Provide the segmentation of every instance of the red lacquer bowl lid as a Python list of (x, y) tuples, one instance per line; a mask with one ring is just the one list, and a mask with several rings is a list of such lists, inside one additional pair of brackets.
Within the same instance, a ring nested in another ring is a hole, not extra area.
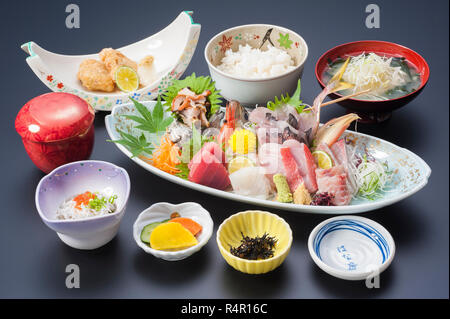
[(75, 95), (69, 93), (57, 92), (53, 92), (38, 96), (26, 103), (19, 112), (16, 118), (15, 127), (20, 136), (24, 139), (36, 142), (54, 142), (67, 139), (84, 134), (91, 126), (94, 120), (95, 114), (93, 109), (86, 101)]

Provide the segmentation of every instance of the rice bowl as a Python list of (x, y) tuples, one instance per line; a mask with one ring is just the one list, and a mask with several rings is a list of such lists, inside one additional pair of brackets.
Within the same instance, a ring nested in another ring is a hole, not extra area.
[[(304, 39), (296, 33), (283, 27), (266, 24), (251, 24), (236, 27), (223, 31), (212, 38), (206, 46), (204, 52), (211, 76), (216, 83), (216, 87), (221, 90), (221, 95), (228, 100), (237, 100), (243, 105), (249, 107), (253, 107), (258, 104), (263, 105), (274, 97), (287, 94), (292, 94), (297, 86), (298, 80), (302, 77), (304, 65), (308, 55), (308, 48)], [(231, 74), (220, 69), (220, 65), (226, 53), (230, 48), (235, 54), (239, 49), (239, 45), (246, 47), (247, 43), (252, 48), (265, 52), (272, 46), (287, 53), (291, 58), (293, 63), (292, 68), (280, 70), (274, 70), (273, 74), (268, 74), (264, 77), (246, 76)]]

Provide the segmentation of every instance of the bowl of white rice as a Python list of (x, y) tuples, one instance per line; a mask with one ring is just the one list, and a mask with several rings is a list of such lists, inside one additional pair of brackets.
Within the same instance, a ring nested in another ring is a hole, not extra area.
[(283, 27), (265, 24), (250, 24), (227, 29), (214, 36), (207, 44), (204, 52), (211, 76), (216, 83), (216, 87), (221, 90), (221, 95), (228, 100), (236, 100), (246, 106), (253, 107), (257, 105), (264, 105), (276, 96), (291, 94), (295, 91), (298, 81), (302, 76), (304, 66), (308, 53), (308, 46), (302, 37), (296, 33)]
[(102, 161), (87, 160), (75, 162), (60, 166), (42, 178), (36, 189), (35, 200), (38, 213), (45, 224), (57, 233), (58, 237), (66, 244), (76, 249), (96, 249), (110, 242), (117, 234), (121, 220), (124, 214), (130, 191), (130, 180), (127, 171), (111, 163)]

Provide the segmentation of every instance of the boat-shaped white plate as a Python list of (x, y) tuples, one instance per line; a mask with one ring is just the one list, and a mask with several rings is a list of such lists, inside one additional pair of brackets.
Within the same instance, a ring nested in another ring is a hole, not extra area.
[(180, 78), (188, 66), (196, 48), (201, 28), (200, 24), (194, 23), (190, 11), (184, 11), (169, 25), (159, 32), (145, 39), (118, 49), (130, 59), (137, 62), (145, 56), (150, 55), (154, 56), (154, 65), (157, 74), (153, 83), (134, 92), (124, 93), (118, 90), (111, 93), (85, 90), (77, 78), (77, 74), (80, 63), (86, 59), (94, 59), (99, 60), (98, 53), (87, 55), (63, 55), (49, 52), (33, 42), (24, 43), (21, 48), (30, 55), (26, 59), (27, 63), (41, 81), (55, 92), (68, 92), (79, 96), (84, 99), (97, 110), (109, 111), (116, 105), (130, 102), (129, 97), (142, 101), (154, 100), (160, 94), (176, 79)]
[[(377, 209), (393, 204), (412, 195), (425, 186), (431, 173), (431, 169), (421, 158), (410, 151), (378, 138), (363, 134), (345, 130), (344, 136), (363, 151), (366, 147), (375, 158), (388, 164), (390, 170), (394, 171), (394, 176), (388, 191), (383, 193), (383, 196), (375, 200), (355, 199), (348, 206), (322, 206), (300, 205), (285, 203), (239, 195), (232, 192), (218, 190), (188, 181), (160, 170), (147, 163), (138, 157), (131, 158), (131, 152), (118, 143), (114, 144), (127, 156), (142, 167), (160, 177), (183, 186), (208, 194), (236, 201), (268, 207), (298, 212), (332, 214), (345, 214), (360, 213)], [(137, 113), (134, 105), (130, 104), (115, 106), (111, 114), (106, 116), (105, 120), (108, 133), (112, 140), (120, 140), (120, 135), (117, 130), (118, 129), (136, 136), (140, 136), (142, 132), (134, 128), (134, 122), (120, 115)], [(156, 103), (154, 100), (142, 103), (151, 110)]]

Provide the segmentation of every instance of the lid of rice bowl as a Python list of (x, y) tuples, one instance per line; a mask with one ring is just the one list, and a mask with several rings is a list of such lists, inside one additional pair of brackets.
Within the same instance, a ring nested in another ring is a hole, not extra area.
[(72, 137), (81, 135), (87, 132), (93, 123), (95, 115), (94, 109), (83, 99), (73, 94), (61, 92), (52, 92), (35, 97), (24, 105), (17, 115), (15, 122), (15, 126), (16, 130), (23, 139), (29, 140), (35, 142), (52, 142), (64, 140)]

